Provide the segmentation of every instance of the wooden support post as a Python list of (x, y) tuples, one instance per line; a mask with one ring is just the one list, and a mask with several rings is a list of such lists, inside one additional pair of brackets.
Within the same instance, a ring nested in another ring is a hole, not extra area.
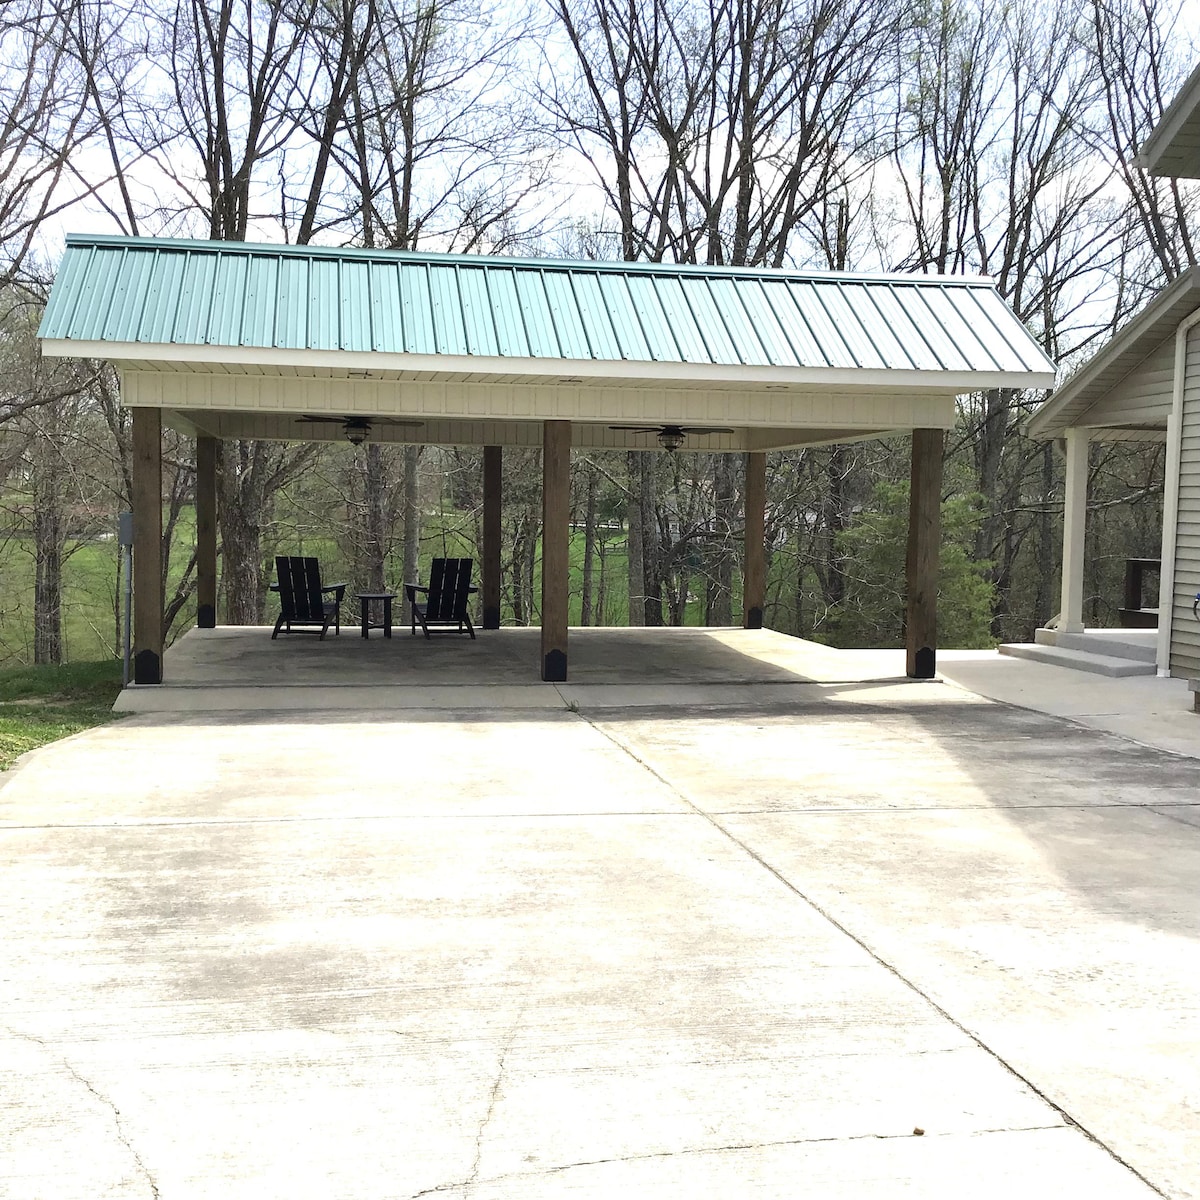
[(495, 629), (500, 628), (502, 512), (502, 446), (484, 446), (483, 451), (482, 610), (482, 628)]
[(932, 679), (936, 672), (937, 622), (937, 601), (940, 559), (940, 512), (943, 469), (943, 431), (936, 429), (913, 429), (912, 434), (912, 451), (910, 485), (910, 508), (906, 563), (907, 602), (906, 627), (907, 675), (911, 678)]
[(1089, 460), (1089, 433), (1084, 428), (1068, 428), (1065, 432), (1066, 455), (1062, 568), (1059, 631), (1068, 633), (1081, 632), (1084, 628), (1083, 613), (1084, 557)]
[(164, 600), (162, 574), (162, 490), (161, 411), (156, 408), (134, 408), (132, 412), (132, 480), (134, 608), (133, 617), (133, 681), (137, 684), (158, 684), (162, 682)]
[(746, 455), (744, 539), (744, 628), (759, 629), (763, 627), (766, 581), (765, 551), (766, 461), (766, 453), (752, 452)]
[(571, 428), (569, 421), (554, 420), (543, 423), (543, 519), (542, 542), (541, 643), (541, 678), (548, 682), (564, 682), (567, 678), (567, 660), (570, 485), (569, 475)]
[(217, 502), (216, 475), (218, 442), (214, 437), (198, 436), (196, 440), (196, 482), (195, 486), (197, 577), (197, 626), (205, 630), (216, 627), (217, 583)]

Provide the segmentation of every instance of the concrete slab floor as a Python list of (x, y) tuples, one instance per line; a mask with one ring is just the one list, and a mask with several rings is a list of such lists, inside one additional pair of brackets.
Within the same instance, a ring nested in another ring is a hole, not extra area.
[[(413, 638), (405, 627), (388, 640), (377, 632), (365, 640), (351, 627), (322, 639), (307, 631), (271, 639), (268, 627), (221, 627), (210, 630), (190, 629), (165, 654), (163, 685), (127, 688), (118, 705), (119, 711), (165, 711), (170, 708), (227, 707), (231, 698), (245, 699), (254, 708), (267, 703), (260, 689), (323, 689), (323, 698), (336, 707), (363, 707), (358, 689), (374, 689), (374, 696), (402, 706), (421, 702), (428, 688), (499, 688), (524, 689), (528, 698), (546, 690), (539, 680), (540, 632), (536, 627), (513, 627), (481, 632), (475, 641), (453, 632)], [(573, 685), (595, 687), (790, 685), (844, 680), (848, 669), (860, 680), (859, 667), (841, 651), (766, 630), (679, 628), (584, 628), (570, 632), (570, 680)], [(904, 674), (904, 652), (892, 649), (870, 665), (892, 679)]]
[[(796, 673), (727, 689), (703, 680), (632, 698), (619, 681), (557, 693), (559, 706), (427, 707), (219, 710), (136, 715), (31, 755), (0, 791), (0, 865), (5, 918), (0, 961), (0, 1194), (9, 1197), (581, 1197), (1200, 1196), (1200, 895), (1200, 764), (1050, 716), (997, 704), (945, 683), (798, 683)], [(462, 686), (461, 701), (495, 694)]]

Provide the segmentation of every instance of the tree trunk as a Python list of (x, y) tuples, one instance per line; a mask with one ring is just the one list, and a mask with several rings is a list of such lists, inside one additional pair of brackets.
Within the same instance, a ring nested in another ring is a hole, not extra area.
[(713, 455), (714, 508), (717, 542), (713, 573), (707, 605), (709, 625), (732, 626), (732, 598), (734, 555), (733, 541), (736, 506), (736, 492), (734, 478), (734, 459), (732, 455), (722, 453)]
[(225, 623), (239, 625), (262, 623), (265, 611), (268, 580), (263, 571), (262, 530), (270, 524), (273, 502), (280, 489), (308, 468), (319, 449), (314, 442), (294, 448), (261, 441), (236, 440), (221, 443), (218, 462), (219, 521), (223, 566), (222, 581), (225, 592)]
[(535, 591), (534, 579), (537, 562), (541, 531), (540, 512), (535, 515), (531, 510), (528, 520), (528, 535), (525, 540), (524, 549), (524, 559), (521, 565), (523, 573), (523, 589), (527, 597), (531, 625), (533, 619)]
[(64, 520), (61, 472), (57, 468), (58, 452), (48, 436), (55, 426), (54, 414), (47, 408), (46, 421), (51, 430), (38, 436), (34, 480), (34, 539), (36, 559), (34, 606), (34, 664), (60, 664), (63, 659), (62, 623), (62, 568), (64, 545)]
[(606, 544), (605, 539), (602, 535), (598, 540), (597, 547), (597, 554), (599, 566), (599, 576), (596, 595), (595, 616), (595, 625), (600, 626), (606, 625)]
[[(404, 449), (403, 480), (403, 583), (418, 583), (421, 525), (421, 514), (419, 500), (419, 470), (421, 447), (417, 445), (407, 445)], [(410, 619), (409, 606), (406, 597), (402, 605), (402, 622)]]
[(595, 553), (596, 529), (597, 472), (590, 462), (584, 465), (586, 473), (585, 534), (583, 557), (581, 609), (581, 625), (585, 627), (593, 624), (592, 600), (593, 588), (593, 561)]
[(645, 452), (640, 455), (640, 498), (642, 533), (643, 587), (645, 622), (646, 626), (663, 626), (663, 611), (661, 569), (661, 552), (657, 516), (657, 465), (655, 453)]
[(523, 566), (526, 556), (524, 544), (525, 538), (523, 523), (514, 536), (510, 563), (511, 585), (511, 601), (514, 623), (519, 626), (530, 624), (530, 615), (527, 608)]
[(222, 545), (223, 565), (222, 579), (225, 595), (225, 623), (232, 625), (254, 625), (262, 623), (264, 615), (265, 584), (262, 577), (260, 516), (263, 506), (258, 487), (261, 472), (255, 461), (259, 454), (260, 443), (238, 440), (222, 442), (220, 450), (218, 476), (221, 501), (218, 506)]
[(628, 620), (628, 626), (641, 626), (645, 625), (643, 525), (640, 485), (640, 469), (639, 461), (642, 456), (639, 452), (632, 451), (627, 454), (629, 486), (627, 506)]
[(366, 576), (369, 591), (380, 592), (385, 591), (385, 562), (390, 533), (386, 523), (384, 465), (382, 447), (373, 441), (365, 446), (365, 528), (364, 549)]
[(839, 536), (847, 528), (848, 516), (845, 490), (849, 453), (846, 445), (836, 444), (829, 447), (827, 463), (827, 486), (823, 522), (824, 528), (825, 574), (824, 599), (827, 606), (833, 608), (840, 605), (845, 598), (846, 586), (845, 566)]

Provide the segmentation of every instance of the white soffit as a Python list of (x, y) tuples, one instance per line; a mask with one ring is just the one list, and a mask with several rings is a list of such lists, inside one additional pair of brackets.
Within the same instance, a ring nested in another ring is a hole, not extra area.
[[(1143, 309), (1126, 324), (1090, 359), (1056, 389), (1028, 421), (1027, 429), (1031, 436), (1046, 439), (1060, 437), (1066, 428), (1088, 425), (1087, 414), (1166, 340), (1173, 337), (1179, 324), (1200, 307), (1200, 267), (1194, 267), (1165, 288)], [(1137, 423), (1137, 414), (1132, 412), (1127, 422), (1111, 416), (1106, 424), (1114, 428)]]
[(1194, 179), (1200, 177), (1200, 65), (1198, 65), (1164, 113), (1142, 146), (1135, 161), (1153, 176)]
[(121, 371), (123, 403), (131, 407), (157, 407), (179, 411), (274, 414), (284, 419), (291, 431), (262, 436), (303, 438), (311, 427), (298, 419), (303, 415), (413, 418), (422, 420), (521, 421), (568, 420), (581, 424), (671, 423), (752, 428), (888, 429), (951, 428), (955, 422), (955, 397), (922, 390), (913, 392), (843, 391), (830, 387), (806, 390), (668, 386), (608, 386), (598, 382), (535, 386), (511, 383), (414, 382), (130, 371)]

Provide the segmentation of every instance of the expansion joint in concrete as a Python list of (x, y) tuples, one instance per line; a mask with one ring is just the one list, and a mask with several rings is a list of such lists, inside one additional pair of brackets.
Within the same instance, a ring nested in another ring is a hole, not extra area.
[(1167, 1200), (1168, 1194), (1075, 1118), (978, 1035), (956, 1018), (930, 995), (824, 907), (805, 893), (780, 870), (718, 820), (716, 815), (702, 808), (675, 784), (611, 731), (574, 709), (589, 726), (673, 794), (696, 815), (705, 821), (771, 875), (790, 892), (863, 950), (879, 965), (910, 990), (1057, 1114), (1067, 1124), (1077, 1129), (1089, 1140), (1156, 1194)]

